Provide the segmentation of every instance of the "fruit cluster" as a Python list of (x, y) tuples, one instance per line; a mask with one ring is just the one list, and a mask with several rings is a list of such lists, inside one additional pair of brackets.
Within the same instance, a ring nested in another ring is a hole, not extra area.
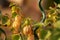
[[(6, 26), (7, 27), (9, 27), (12, 33), (11, 36), (11, 40), (60, 40), (60, 35), (59, 37), (60, 33), (60, 7), (58, 6), (54, 8), (50, 7), (50, 10), (46, 11), (49, 13), (46, 14), (46, 18), (44, 22), (43, 23), (39, 22), (37, 22), (28, 17), (29, 18), (24, 18), (22, 14), (21, 13), (21, 9), (17, 6), (15, 4), (11, 4), (10, 6), (11, 10), (11, 14), (12, 14), (10, 19), (8, 16), (9, 15), (2, 15), (2, 13), (0, 13), (0, 19), (2, 20), (0, 20), (2, 23), (1, 22), (0, 27)], [(3, 30), (0, 28), (0, 34), (3, 33), (5, 34), (5, 36), (7, 35), (5, 33), (4, 30)], [(5, 37), (7, 39), (5, 40), (10, 40), (6, 37)], [(0, 36), (1, 36), (2, 35), (0, 35)]]

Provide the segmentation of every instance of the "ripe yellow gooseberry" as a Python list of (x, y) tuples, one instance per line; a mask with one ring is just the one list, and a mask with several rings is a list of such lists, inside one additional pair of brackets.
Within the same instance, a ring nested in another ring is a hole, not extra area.
[(32, 33), (32, 30), (30, 25), (26, 25), (23, 29), (24, 36), (25, 35), (27, 35)]
[(14, 29), (14, 34), (16, 31), (17, 33), (20, 26), (22, 17), (21, 19), (21, 16), (17, 15), (15, 18), (15, 20), (12, 25), (12, 26), (15, 30)]

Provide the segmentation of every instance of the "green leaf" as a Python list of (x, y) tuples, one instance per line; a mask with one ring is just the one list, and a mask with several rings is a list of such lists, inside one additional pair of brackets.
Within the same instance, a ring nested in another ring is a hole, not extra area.
[(18, 14), (15, 12), (13, 13), (12, 14), (12, 18), (16, 18), (14, 17)]
[(55, 28), (56, 32), (60, 32), (60, 28), (56, 28), (56, 30)]
[(5, 24), (9, 18), (7, 17), (9, 16), (3, 16), (2, 19), (2, 24)]
[(23, 27), (30, 24), (31, 21), (30, 18), (26, 18), (25, 20), (24, 18), (24, 21), (22, 25), (22, 27)]
[(21, 36), (19, 34), (16, 34), (12, 35), (12, 40), (22, 40)]
[(12, 39), (13, 37), (13, 40), (19, 40), (19, 35), (13, 35)]
[(38, 27), (42, 27), (43, 25), (43, 23), (37, 23), (32, 26)]
[(60, 37), (60, 33), (59, 32), (55, 32), (57, 33), (52, 34), (50, 40), (58, 40)]
[(58, 21), (53, 25), (57, 28), (60, 28), (60, 20)]
[(52, 33), (49, 31), (48, 30), (47, 36), (46, 34), (45, 39), (49, 39)]
[(41, 39), (44, 39), (47, 34), (47, 30), (41, 30)]
[(51, 37), (50, 35), (50, 40), (59, 40), (60, 38), (60, 28), (55, 28), (54, 31), (53, 30)]
[(15, 4), (14, 3), (10, 3), (9, 7), (15, 6)]
[(5, 25), (10, 26), (11, 22), (9, 19), (5, 24)]

